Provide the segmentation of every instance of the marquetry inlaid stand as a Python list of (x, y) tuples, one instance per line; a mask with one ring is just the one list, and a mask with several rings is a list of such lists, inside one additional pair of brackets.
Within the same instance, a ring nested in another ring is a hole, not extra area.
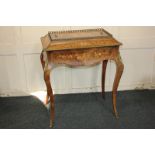
[(48, 34), (41, 38), (43, 49), (42, 53), (41, 54), (41, 61), (44, 72), (44, 79), (46, 84), (47, 90), (46, 105), (50, 99), (50, 127), (53, 127), (55, 111), (54, 108), (54, 100), (53, 93), (50, 81), (50, 71), (52, 70), (52, 66), (55, 64), (63, 64), (71, 66), (78, 66), (93, 65), (102, 62), (102, 94), (104, 99), (105, 93), (105, 78), (106, 68), (108, 60), (112, 60), (115, 61), (116, 65), (116, 72), (113, 87), (112, 93), (113, 101), (113, 110), (116, 117), (118, 119), (118, 115), (116, 107), (116, 96), (117, 90), (121, 76), (123, 72), (124, 66), (121, 59), (119, 50), (119, 46), (122, 44), (115, 39), (114, 39), (112, 35), (103, 29), (91, 29), (87, 30), (81, 30), (67, 31), (53, 32), (49, 32)]

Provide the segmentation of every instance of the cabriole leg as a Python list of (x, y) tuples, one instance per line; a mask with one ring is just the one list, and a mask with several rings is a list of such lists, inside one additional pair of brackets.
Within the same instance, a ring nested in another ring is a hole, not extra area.
[(46, 70), (48, 71), (44, 71), (44, 78), (46, 85), (47, 89), (47, 93), (50, 98), (50, 127), (53, 127), (54, 125), (54, 119), (55, 113), (54, 104), (54, 100), (53, 91), (51, 86), (50, 77), (50, 70)]
[(54, 104), (54, 98), (52, 89), (50, 79), (50, 75), (51, 69), (44, 70), (45, 68), (45, 63), (43, 59), (43, 54), (42, 52), (40, 58), (44, 73), (44, 79), (46, 86), (47, 90), (46, 101), (45, 99), (45, 104), (48, 104), (49, 98), (50, 100), (50, 127), (53, 127), (54, 125), (54, 117), (55, 113)]
[(102, 63), (102, 84), (101, 82), (102, 88), (102, 96), (104, 100), (105, 98), (105, 83), (106, 69), (108, 61), (109, 60), (104, 60)]
[(116, 98), (117, 90), (122, 74), (124, 69), (124, 65), (121, 59), (119, 52), (118, 53), (115, 59), (114, 60), (116, 64), (116, 71), (113, 87), (112, 97), (113, 101), (113, 110), (116, 117), (117, 119), (118, 117), (118, 113), (116, 107)]
[(102, 63), (102, 85), (101, 83), (102, 87), (102, 96), (104, 100), (105, 98), (105, 81), (106, 71), (108, 60), (104, 60)]

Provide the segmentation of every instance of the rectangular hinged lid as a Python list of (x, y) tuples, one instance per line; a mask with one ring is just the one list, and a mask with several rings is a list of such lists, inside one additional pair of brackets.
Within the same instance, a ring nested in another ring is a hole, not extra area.
[(114, 39), (111, 34), (106, 31), (103, 29), (88, 29), (86, 30), (82, 30), (64, 31), (50, 31), (46, 36), (41, 38), (42, 43), (44, 50), (48, 51), (57, 50), (74, 49), (89, 48), (96, 47), (113, 46), (117, 46), (121, 45), (121, 43)]

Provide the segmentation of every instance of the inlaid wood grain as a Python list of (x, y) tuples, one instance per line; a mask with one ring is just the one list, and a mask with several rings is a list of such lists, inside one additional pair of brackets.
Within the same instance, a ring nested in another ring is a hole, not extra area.
[[(76, 67), (78, 66), (82, 66), (93, 65), (102, 62), (102, 82), (101, 80), (102, 86), (102, 96), (105, 97), (105, 78), (106, 68), (108, 60), (112, 60), (115, 61), (116, 65), (116, 73), (114, 82), (113, 87), (112, 95), (113, 99), (113, 110), (116, 117), (117, 119), (118, 117), (118, 113), (116, 107), (116, 95), (119, 82), (123, 72), (124, 66), (122, 62), (121, 57), (119, 51), (119, 47), (121, 44), (120, 42), (113, 38), (111, 34), (102, 29), (98, 29), (100, 30), (89, 30), (75, 31), (55, 32), (51, 32), (46, 35), (46, 36), (41, 38), (42, 43), (43, 47), (43, 50), (41, 54), (41, 61), (44, 71), (44, 78), (46, 85), (47, 89), (47, 93), (46, 102), (47, 103), (49, 98), (51, 103), (50, 108), (50, 126), (53, 127), (54, 117), (55, 113), (54, 106), (54, 98), (52, 89), (50, 81), (50, 72), (51, 70), (49, 66), (52, 64), (63, 64)], [(95, 36), (99, 33), (97, 32), (105, 32), (100, 36)], [(44, 52), (45, 55), (46, 53), (46, 58), (47, 59), (43, 58), (43, 52)], [(92, 32), (94, 32), (94, 38), (91, 33)], [(80, 35), (77, 37), (78, 33)], [(80, 36), (81, 33), (81, 38)]]

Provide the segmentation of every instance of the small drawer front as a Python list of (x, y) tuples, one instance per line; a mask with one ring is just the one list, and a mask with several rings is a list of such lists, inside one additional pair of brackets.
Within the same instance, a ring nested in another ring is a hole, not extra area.
[(105, 59), (110, 59), (111, 55), (112, 57), (113, 49), (115, 47), (103, 47), (105, 48), (100, 48), (82, 49), (67, 50), (59, 51), (52, 51), (50, 52), (50, 56), (49, 58), (50, 62), (54, 63), (55, 64), (64, 64), (72, 66), (76, 66), (91, 65), (98, 63), (104, 60)]

